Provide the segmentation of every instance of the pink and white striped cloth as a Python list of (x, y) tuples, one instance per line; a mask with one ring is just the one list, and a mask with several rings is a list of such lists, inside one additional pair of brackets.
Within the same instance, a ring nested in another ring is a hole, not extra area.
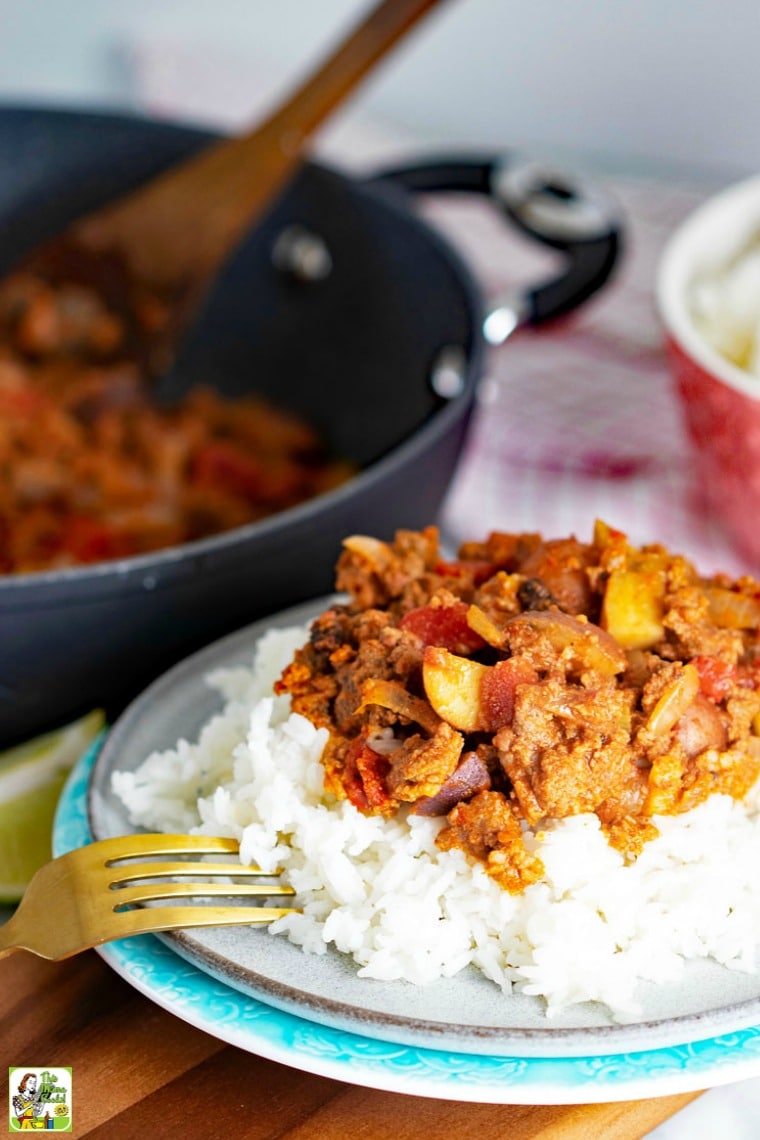
[[(542, 532), (543, 536), (590, 538), (595, 518), (600, 518), (627, 532), (634, 543), (659, 542), (691, 558), (703, 572), (759, 572), (736, 555), (717, 521), (709, 518), (698, 496), (693, 475), (695, 462), (666, 365), (653, 294), (659, 253), (672, 230), (710, 191), (705, 188), (629, 180), (610, 180), (606, 187), (620, 207), (628, 236), (618, 272), (606, 289), (578, 313), (544, 328), (519, 332), (502, 347), (491, 352), (471, 436), (442, 513), (441, 527), (450, 545), (494, 529)], [(552, 263), (521, 239), (509, 234), (488, 208), (478, 203), (436, 201), (425, 207), (429, 216), (464, 253), (488, 297), (537, 276)]]

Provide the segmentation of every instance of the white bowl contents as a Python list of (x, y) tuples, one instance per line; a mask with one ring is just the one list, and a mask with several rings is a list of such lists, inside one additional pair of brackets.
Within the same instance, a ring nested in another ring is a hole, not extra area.
[(696, 273), (691, 285), (689, 301), (693, 320), (699, 331), (719, 354), (740, 368), (760, 378), (760, 230), (751, 237), (740, 251), (727, 259), (724, 265), (704, 269)]

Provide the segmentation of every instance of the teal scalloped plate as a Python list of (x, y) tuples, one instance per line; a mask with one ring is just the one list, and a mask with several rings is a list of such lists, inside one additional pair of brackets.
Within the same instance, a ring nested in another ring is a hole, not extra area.
[[(154, 936), (138, 936), (106, 945), (97, 950), (116, 973), (159, 1006), (224, 1042), (290, 1067), (361, 1086), (426, 1097), (485, 1103), (522, 1104), (565, 1104), (618, 1101), (695, 1091), (760, 1075), (760, 1026), (669, 1048), (569, 1057), (515, 1057), (471, 1054), (394, 1044), (326, 1026), (277, 1009), (223, 984), (184, 959)], [(97, 744), (74, 768), (61, 797), (54, 826), (53, 846), (56, 856), (91, 842), (87, 811), (87, 787), (97, 751)]]

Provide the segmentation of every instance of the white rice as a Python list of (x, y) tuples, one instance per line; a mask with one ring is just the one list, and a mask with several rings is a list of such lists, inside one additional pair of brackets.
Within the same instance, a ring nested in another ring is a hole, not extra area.
[(545, 878), (517, 897), (507, 893), (459, 851), (441, 852), (434, 844), (441, 820), (368, 817), (324, 792), (320, 755), (328, 734), (289, 710), (289, 698), (272, 696), (272, 684), (305, 636), (303, 628), (267, 634), (259, 643), (252, 669), (218, 670), (208, 680), (225, 697), (225, 708), (203, 728), (197, 742), (180, 741), (174, 750), (150, 755), (135, 773), (115, 772), (112, 784), (136, 825), (166, 831), (188, 831), (239, 838), (241, 859), (269, 869), (284, 867), (304, 912), (287, 916), (269, 928), (314, 954), (326, 953), (331, 946), (353, 957), (362, 977), (424, 984), (474, 965), (506, 992), (514, 989), (544, 998), (548, 1017), (578, 1002), (602, 1001), (619, 1021), (635, 1020), (641, 1011), (635, 994), (638, 980), (676, 981), (688, 959), (710, 958), (736, 971), (756, 971), (760, 924), (760, 793), (741, 804), (721, 794), (685, 815), (655, 819), (660, 833), (630, 865), (604, 839), (596, 816), (588, 814), (556, 822), (527, 840), (546, 865)]
[(689, 299), (692, 317), (697, 328), (717, 352), (752, 375), (760, 378), (760, 237), (756, 237), (724, 265), (703, 270), (692, 283)]

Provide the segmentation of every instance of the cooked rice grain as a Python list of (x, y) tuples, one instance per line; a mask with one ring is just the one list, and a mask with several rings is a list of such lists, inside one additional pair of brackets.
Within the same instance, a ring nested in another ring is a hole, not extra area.
[(305, 636), (304, 629), (271, 632), (259, 642), (252, 669), (217, 670), (208, 680), (223, 696), (226, 706), (203, 727), (196, 742), (181, 740), (173, 750), (150, 755), (135, 773), (115, 772), (112, 785), (137, 826), (239, 838), (242, 862), (283, 868), (298, 893), (302, 913), (289, 915), (269, 928), (312, 953), (325, 953), (330, 946), (354, 958), (362, 977), (424, 984), (474, 965), (506, 992), (514, 989), (545, 999), (548, 1017), (578, 1002), (600, 1001), (622, 1022), (639, 1016), (636, 986), (641, 979), (665, 984), (678, 978), (687, 959), (710, 958), (734, 970), (757, 971), (760, 934), (760, 797), (756, 794), (743, 804), (717, 795), (687, 814), (655, 819), (660, 832), (633, 864), (609, 846), (593, 813), (557, 821), (528, 839), (545, 865), (545, 878), (517, 897), (508, 893), (460, 851), (439, 851), (434, 842), (442, 821), (413, 816), (392, 818), (368, 817), (324, 792), (320, 756), (328, 733), (289, 711), (288, 698), (271, 696), (273, 682)]

